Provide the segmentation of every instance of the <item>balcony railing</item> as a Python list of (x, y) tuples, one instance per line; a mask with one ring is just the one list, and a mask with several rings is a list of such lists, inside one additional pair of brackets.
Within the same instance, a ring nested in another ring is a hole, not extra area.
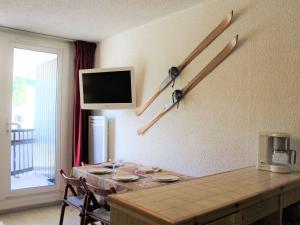
[(28, 172), (33, 171), (33, 153), (34, 137), (33, 135), (34, 129), (12, 129), (11, 132), (11, 175), (14, 176), (18, 176), (21, 174), (27, 173)]

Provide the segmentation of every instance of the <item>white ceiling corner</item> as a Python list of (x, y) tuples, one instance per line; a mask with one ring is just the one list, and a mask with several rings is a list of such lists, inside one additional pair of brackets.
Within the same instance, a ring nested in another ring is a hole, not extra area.
[(129, 29), (142, 25), (170, 14), (193, 6), (201, 2), (201, 0), (0, 0), (0, 26), (29, 31), (49, 35), (79, 40), (94, 41), (98, 41), (104, 38)]

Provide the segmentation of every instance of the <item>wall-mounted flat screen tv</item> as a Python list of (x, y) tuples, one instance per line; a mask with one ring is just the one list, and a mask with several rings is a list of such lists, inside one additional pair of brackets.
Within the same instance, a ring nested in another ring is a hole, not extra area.
[(134, 72), (132, 67), (122, 67), (120, 68), (112, 68), (94, 69), (90, 69), (80, 70), (79, 73), (80, 99), (82, 109), (89, 109), (93, 110), (104, 109), (116, 109), (135, 108), (136, 105), (135, 96)]

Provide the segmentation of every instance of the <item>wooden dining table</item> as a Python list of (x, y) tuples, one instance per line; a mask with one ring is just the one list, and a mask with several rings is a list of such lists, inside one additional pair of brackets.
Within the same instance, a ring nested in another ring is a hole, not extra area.
[[(93, 165), (87, 165), (79, 167), (73, 167), (72, 172), (72, 176), (77, 177), (82, 177), (86, 179), (88, 183), (89, 183), (100, 188), (107, 189), (114, 187), (118, 193), (120, 193), (145, 189), (162, 186), (174, 183), (182, 182), (193, 179), (193, 177), (170, 171), (168, 171), (160, 168), (158, 172), (148, 173), (144, 171), (145, 166), (139, 164), (128, 162), (124, 162), (119, 167), (115, 168), (114, 172), (106, 174), (102, 174), (90, 173), (91, 169), (107, 167), (109, 163), (104, 163)], [(168, 175), (178, 176), (179, 180), (175, 182), (158, 182), (153, 180), (153, 176), (163, 176)], [(119, 181), (112, 179), (114, 175), (136, 175), (140, 178), (135, 181), (125, 182)]]

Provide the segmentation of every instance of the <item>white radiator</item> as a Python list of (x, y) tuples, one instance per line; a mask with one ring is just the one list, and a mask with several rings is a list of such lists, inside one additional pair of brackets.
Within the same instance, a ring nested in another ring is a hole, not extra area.
[(108, 157), (108, 147), (107, 143), (108, 139), (108, 123), (107, 119), (103, 116), (90, 116), (89, 119), (89, 163), (94, 164), (92, 163), (97, 163), (106, 162)]

